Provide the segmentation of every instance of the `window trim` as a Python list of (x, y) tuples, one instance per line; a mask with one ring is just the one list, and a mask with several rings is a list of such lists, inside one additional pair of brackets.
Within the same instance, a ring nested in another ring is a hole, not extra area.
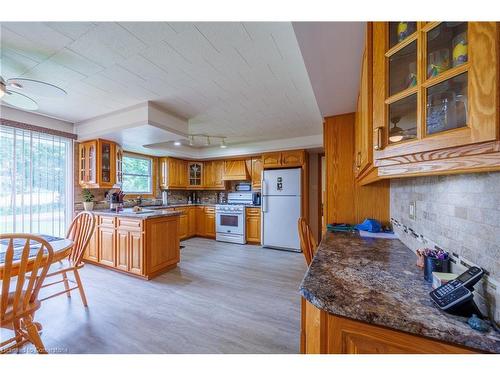
[[(156, 174), (157, 166), (157, 158), (148, 155), (131, 152), (125, 151), (123, 153), (123, 157), (130, 157), (149, 160), (151, 162), (150, 167), (151, 188), (151, 192), (147, 193), (133, 192), (126, 192), (122, 190), (126, 198), (136, 198), (140, 196), (144, 198), (152, 198), (156, 197), (156, 190), (157, 172)], [(123, 169), (123, 178), (126, 175), (135, 175), (133, 174), (126, 174)], [(145, 176), (143, 175), (136, 175), (139, 176)]]

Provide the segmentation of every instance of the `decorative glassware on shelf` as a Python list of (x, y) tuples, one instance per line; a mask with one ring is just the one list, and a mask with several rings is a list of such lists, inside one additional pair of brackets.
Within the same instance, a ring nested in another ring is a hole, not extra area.
[(392, 144), (417, 138), (417, 129), (416, 125), (417, 121), (417, 94), (413, 94), (409, 96), (390, 104), (389, 107), (389, 119), (392, 125), (389, 129), (389, 143)]
[(416, 31), (416, 22), (401, 21), (399, 22), (389, 22), (389, 43), (391, 48), (398, 43), (402, 42)]
[(426, 131), (429, 135), (466, 126), (467, 122), (467, 72), (433, 86), (427, 90), (427, 100)]
[(462, 32), (454, 38), (452, 42), (453, 50), (453, 67), (461, 65), (468, 61), (468, 51), (467, 32)]
[(450, 63), (449, 50), (446, 48), (444, 48), (433, 52), (429, 54), (428, 59), (428, 73), (427, 77), (430, 78), (435, 77), (450, 68)]
[(437, 76), (449, 69), (460, 65), (467, 61), (467, 22), (443, 22), (427, 32), (427, 78), (432, 78)]
[(411, 62), (408, 67), (409, 69), (409, 71), (407, 83), (407, 88), (409, 88), (413, 87), (417, 85), (417, 73), (416, 62)]
[(389, 95), (391, 96), (416, 85), (417, 81), (417, 46), (416, 41), (412, 41), (408, 46), (406, 46), (389, 57)]
[(101, 155), (101, 167), (102, 181), (105, 182), (110, 182), (111, 180), (111, 145), (108, 143), (104, 143), (102, 144)]

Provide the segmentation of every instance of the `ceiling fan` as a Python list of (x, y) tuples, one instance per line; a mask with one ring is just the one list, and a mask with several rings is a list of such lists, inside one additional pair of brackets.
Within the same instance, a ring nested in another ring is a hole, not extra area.
[(13, 78), (5, 80), (0, 75), (0, 100), (10, 105), (24, 110), (33, 111), (39, 108), (38, 103), (30, 97), (28, 95), (51, 97), (61, 97), (67, 95), (67, 92), (63, 89), (52, 84), (36, 80), (24, 78)]

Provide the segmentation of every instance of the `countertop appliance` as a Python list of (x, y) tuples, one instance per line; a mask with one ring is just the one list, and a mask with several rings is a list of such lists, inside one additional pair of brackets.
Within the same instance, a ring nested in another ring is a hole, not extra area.
[(258, 206), (262, 205), (261, 204), (261, 193), (259, 192), (253, 192), (253, 205)]
[(235, 190), (238, 192), (248, 192), (252, 190), (251, 183), (239, 183), (235, 185)]
[(294, 168), (292, 169), (282, 169), (264, 170), (262, 176), (262, 212), (261, 216), (262, 236), (262, 243), (264, 247), (295, 251), (300, 252), (300, 243), (298, 231), (298, 220), (301, 215), (301, 168)]
[(227, 204), (216, 204), (216, 240), (218, 241), (242, 244), (246, 244), (245, 219), (245, 205), (251, 205), (253, 200), (253, 194), (250, 192), (237, 192), (233, 193), (228, 193)]

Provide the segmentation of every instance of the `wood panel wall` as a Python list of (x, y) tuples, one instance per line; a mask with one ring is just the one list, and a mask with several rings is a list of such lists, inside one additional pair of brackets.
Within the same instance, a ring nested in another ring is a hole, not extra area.
[(389, 212), (389, 180), (383, 180), (369, 185), (361, 186), (356, 183), (354, 168), (355, 159), (354, 150), (354, 112), (335, 116), (326, 117), (324, 123), (324, 145), (326, 161), (326, 194), (325, 211), (326, 223), (348, 223), (353, 224), (361, 222), (366, 218), (376, 219), (386, 224), (390, 221)]

